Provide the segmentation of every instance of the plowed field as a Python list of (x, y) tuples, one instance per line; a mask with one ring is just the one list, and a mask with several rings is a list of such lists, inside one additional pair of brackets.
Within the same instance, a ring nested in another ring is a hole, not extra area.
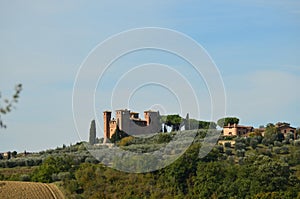
[(0, 181), (0, 198), (3, 199), (63, 199), (64, 197), (62, 193), (60, 191), (55, 185), (51, 184), (42, 183), (28, 182), (6, 181)]

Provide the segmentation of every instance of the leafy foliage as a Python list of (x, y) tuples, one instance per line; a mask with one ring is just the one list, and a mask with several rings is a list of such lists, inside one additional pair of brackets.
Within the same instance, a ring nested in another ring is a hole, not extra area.
[(173, 130), (172, 128), (172, 131), (178, 131), (181, 123), (182, 122), (182, 118), (177, 114), (173, 115), (167, 115), (166, 121), (166, 125), (171, 126), (172, 126)]
[(261, 141), (266, 145), (274, 144), (275, 141), (280, 141), (280, 142), (284, 140), (284, 136), (274, 124), (270, 123), (266, 126), (264, 137), (265, 138)]
[(189, 119), (190, 126), (190, 130), (197, 129), (216, 129), (216, 125), (217, 126), (214, 122), (203, 121), (200, 121), (193, 119)]
[[(267, 146), (260, 143), (260, 135), (249, 138), (235, 138), (235, 145), (225, 147), (221, 145), (216, 146), (203, 158), (199, 158), (198, 154), (202, 146), (202, 142), (194, 142), (183, 155), (170, 165), (158, 171), (141, 174), (127, 173), (114, 170), (101, 164), (86, 153), (81, 143), (39, 153), (42, 156), (47, 155), (42, 164), (30, 174), (24, 172), (17, 175), (13, 174), (8, 178), (0, 172), (0, 179), (49, 182), (59, 181), (66, 194), (66, 198), (218, 198), (222, 199), (229, 198), (297, 198), (300, 190), (300, 145), (277, 143), (279, 146)], [(117, 143), (124, 148), (138, 148), (143, 150), (142, 152), (152, 151), (156, 147), (168, 143), (176, 133), (159, 133), (149, 137), (124, 137)], [(16, 160), (20, 158), (14, 158), (10, 160), (0, 160), (2, 162)], [(128, 160), (128, 166), (137, 159)], [(183, 135), (184, 131), (178, 132)]]
[(239, 118), (235, 117), (224, 117), (226, 118), (222, 118), (217, 121), (217, 123), (220, 127), (227, 126), (229, 124), (239, 124)]
[(118, 125), (115, 131), (115, 132), (110, 139), (111, 142), (114, 143), (119, 142), (117, 141), (123, 140), (121, 139), (129, 136), (129, 135), (123, 131), (119, 129)]
[[(282, 198), (296, 198), (300, 187), (300, 181), (295, 175), (287, 163), (262, 155), (254, 155), (242, 158), (243, 164), (238, 165), (228, 160), (222, 160), (218, 158), (209, 159), (198, 159), (198, 153), (201, 145), (198, 143), (192, 145), (183, 156), (167, 167), (159, 171), (143, 174), (126, 173), (114, 170), (99, 164), (81, 164), (80, 168), (75, 171), (74, 179), (68, 179), (64, 181), (64, 186), (67, 190), (68, 194), (79, 196), (83, 198), (225, 198), (258, 198), (268, 196), (272, 194)], [(208, 156), (213, 157), (218, 157), (221, 150), (216, 149), (210, 152)]]
[(22, 84), (17, 84), (15, 87), (15, 92), (12, 97), (12, 99), (7, 99), (6, 97), (3, 101), (1, 100), (2, 96), (0, 91), (0, 128), (6, 128), (6, 126), (2, 120), (1, 116), (6, 114), (12, 111), (12, 109), (16, 106), (14, 106), (18, 101), (20, 93), (22, 89)]
[(52, 157), (47, 158), (42, 164), (33, 174), (32, 179), (33, 181), (44, 182), (52, 182), (54, 181), (52, 177), (54, 175), (52, 174), (57, 174), (61, 172), (65, 172), (70, 171), (73, 163), (73, 160), (69, 157), (71, 156), (61, 157), (54, 157), (50, 156)]

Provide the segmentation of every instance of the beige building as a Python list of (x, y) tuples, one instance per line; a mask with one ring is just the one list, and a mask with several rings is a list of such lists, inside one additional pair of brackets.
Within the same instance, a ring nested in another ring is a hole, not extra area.
[[(284, 136), (285, 138), (288, 134), (292, 133), (294, 135), (294, 139), (297, 139), (297, 135), (296, 128), (292, 127), (291, 127), (289, 123), (282, 122), (278, 122), (275, 126)], [(260, 128), (255, 130), (260, 131), (263, 137), (265, 133), (265, 128)]]
[(294, 139), (295, 139), (297, 138), (296, 129), (296, 128), (290, 126), (290, 124), (288, 123), (283, 122), (283, 123), (281, 122), (279, 122), (275, 125), (278, 129), (284, 136), (285, 137), (290, 133), (292, 133), (294, 135)]
[(247, 134), (254, 131), (254, 128), (251, 126), (245, 126), (234, 124), (228, 124), (228, 125), (223, 127), (223, 135), (226, 136), (247, 136)]
[(109, 111), (104, 111), (103, 113), (104, 127), (104, 138), (111, 138), (111, 137), (115, 132), (118, 126), (120, 130), (121, 130), (130, 135), (138, 135), (156, 133), (160, 131), (161, 130), (160, 117), (159, 112), (157, 111), (144, 111), (144, 119), (139, 118), (139, 113), (135, 112), (131, 112), (130, 110), (124, 109), (122, 110), (116, 110), (116, 118), (111, 118), (112, 114), (111, 113), (113, 112)]

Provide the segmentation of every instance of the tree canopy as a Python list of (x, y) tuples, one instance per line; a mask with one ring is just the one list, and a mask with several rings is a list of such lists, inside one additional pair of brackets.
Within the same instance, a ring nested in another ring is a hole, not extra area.
[(264, 144), (269, 145), (267, 144), (272, 144), (276, 141), (282, 141), (284, 138), (284, 136), (274, 124), (270, 123), (268, 124), (267, 124), (264, 135), (264, 139), (263, 140)]
[(110, 141), (113, 143), (115, 143), (119, 141), (123, 138), (128, 137), (129, 135), (123, 131), (119, 129), (118, 125), (117, 127), (114, 134), (111, 136)]
[(167, 115), (166, 121), (166, 125), (171, 126), (173, 127), (172, 131), (178, 131), (181, 123), (182, 122), (182, 118), (177, 114), (173, 114), (175, 115)]
[(226, 118), (222, 118), (217, 121), (217, 123), (220, 127), (227, 126), (229, 124), (239, 124), (239, 118), (235, 117), (224, 117)]
[(215, 129), (217, 125), (215, 124), (217, 123), (206, 121), (199, 121), (195, 119), (189, 119), (190, 126), (190, 130), (197, 129)]
[[(166, 124), (168, 126), (173, 127), (172, 131), (178, 131), (181, 124), (181, 123), (186, 120), (184, 119), (177, 114), (172, 114), (174, 115), (169, 115), (161, 116), (161, 122)], [(190, 130), (197, 129), (215, 129), (217, 125), (215, 122), (205, 121), (198, 120), (194, 119), (188, 119), (189, 124), (189, 128)]]

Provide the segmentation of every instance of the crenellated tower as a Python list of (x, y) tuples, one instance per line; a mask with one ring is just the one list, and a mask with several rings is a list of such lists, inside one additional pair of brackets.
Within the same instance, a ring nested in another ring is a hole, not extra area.
[(110, 127), (111, 115), (111, 111), (104, 111), (103, 114), (104, 128), (103, 126), (104, 130), (104, 139), (112, 137), (110, 135)]

